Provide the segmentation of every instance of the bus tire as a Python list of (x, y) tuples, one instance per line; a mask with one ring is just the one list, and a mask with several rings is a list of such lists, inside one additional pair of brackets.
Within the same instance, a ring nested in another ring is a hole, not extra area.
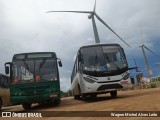
[(80, 99), (80, 95), (75, 95), (74, 93), (74, 89), (73, 91), (74, 99), (78, 99), (79, 100)]
[(112, 98), (118, 97), (117, 96), (117, 91), (111, 91), (110, 94)]
[(54, 105), (59, 105), (61, 103), (61, 99), (55, 99), (53, 102)]
[(87, 95), (85, 94), (81, 94), (81, 99), (85, 101), (86, 99), (87, 101)]
[(74, 99), (80, 100), (78, 99), (80, 99), (80, 95), (74, 95)]
[(79, 95), (73, 96), (80, 100), (81, 98), (83, 101), (83, 95), (81, 93), (80, 85), (78, 84)]
[(1, 98), (0, 99), (0, 112), (2, 110), (3, 102)]
[(29, 103), (23, 103), (22, 106), (25, 110), (27, 110), (31, 109), (31, 105), (33, 104)]

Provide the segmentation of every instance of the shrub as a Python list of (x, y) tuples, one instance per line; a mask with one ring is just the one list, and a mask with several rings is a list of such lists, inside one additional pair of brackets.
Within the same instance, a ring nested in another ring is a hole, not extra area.
[(157, 84), (155, 83), (150, 83), (150, 88), (156, 88), (157, 86)]

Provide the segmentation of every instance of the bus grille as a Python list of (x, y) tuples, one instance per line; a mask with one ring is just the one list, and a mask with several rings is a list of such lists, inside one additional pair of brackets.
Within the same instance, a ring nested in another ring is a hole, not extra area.
[(119, 84), (111, 84), (107, 85), (103, 85), (98, 88), (97, 91), (105, 90), (110, 89), (118, 89), (123, 88), (123, 86)]
[(45, 90), (51, 87), (49, 86), (51, 85), (48, 85), (44, 86), (35, 86), (25, 87), (21, 87), (20, 90), (21, 91), (25, 92), (26, 95), (32, 95), (30, 96), (37, 94), (35, 95), (39, 95), (44, 94)]

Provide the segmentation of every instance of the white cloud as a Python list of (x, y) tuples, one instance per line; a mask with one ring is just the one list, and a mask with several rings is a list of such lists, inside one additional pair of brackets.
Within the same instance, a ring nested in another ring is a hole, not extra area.
[(70, 78), (60, 78), (60, 87), (62, 91), (67, 92), (70, 88), (71, 90), (71, 82)]

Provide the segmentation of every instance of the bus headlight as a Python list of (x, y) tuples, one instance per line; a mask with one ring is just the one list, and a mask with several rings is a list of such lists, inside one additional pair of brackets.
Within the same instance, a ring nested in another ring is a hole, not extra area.
[(130, 76), (129, 72), (127, 75), (126, 75), (121, 79), (126, 80), (130, 77)]
[(83, 77), (85, 81), (90, 83), (94, 83), (97, 82), (89, 78), (85, 77)]
[(18, 96), (21, 96), (23, 94), (21, 92), (17, 92), (12, 95)]

